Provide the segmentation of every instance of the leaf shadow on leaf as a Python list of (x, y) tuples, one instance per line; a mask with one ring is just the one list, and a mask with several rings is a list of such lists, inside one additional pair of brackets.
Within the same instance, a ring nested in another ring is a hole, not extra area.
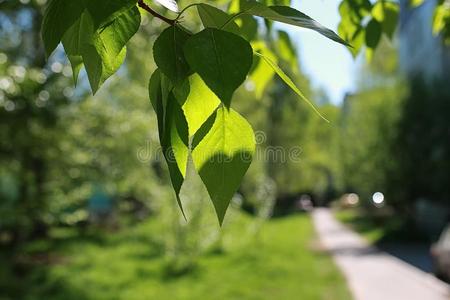
[[(221, 195), (223, 198), (218, 199), (217, 195), (222, 192), (217, 192), (215, 188), (220, 187), (214, 178), (217, 178), (218, 171), (223, 172), (224, 163), (229, 163), (237, 160), (233, 157), (231, 158), (222, 153), (215, 153), (215, 155), (206, 159), (204, 164), (201, 166), (196, 165), (197, 172), (204, 184), (213, 203), (213, 206), (219, 221), (220, 225), (222, 225), (223, 219), (227, 208), (233, 195), (240, 185), (240, 180), (236, 180), (235, 189), (232, 193), (222, 193)], [(214, 124), (217, 114), (216, 110), (205, 122), (192, 138), (191, 143), (191, 149), (194, 150), (203, 139), (210, 131)], [(251, 162), (252, 158), (251, 152), (243, 154), (237, 154), (237, 157), (244, 157)], [(242, 159), (236, 163), (238, 164), (242, 164)], [(242, 175), (245, 174), (246, 169)], [(238, 179), (240, 177), (236, 174)]]
[(215, 121), (217, 113), (217, 111), (215, 111), (205, 122), (196, 133), (193, 138), (191, 143), (191, 147), (193, 151), (197, 146), (204, 138), (208, 133), (212, 127)]

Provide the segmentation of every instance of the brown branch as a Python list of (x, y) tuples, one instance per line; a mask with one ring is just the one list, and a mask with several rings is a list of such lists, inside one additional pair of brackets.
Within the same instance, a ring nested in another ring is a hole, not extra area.
[(142, 0), (138, 0), (138, 6), (145, 10), (154, 16), (154, 17), (158, 18), (172, 26), (175, 25), (176, 21), (163, 16), (155, 11), (151, 8)]

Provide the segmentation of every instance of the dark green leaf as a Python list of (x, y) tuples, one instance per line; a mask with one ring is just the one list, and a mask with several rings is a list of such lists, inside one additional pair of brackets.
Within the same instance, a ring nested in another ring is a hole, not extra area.
[(349, 46), (349, 44), (339, 37), (336, 33), (320, 24), (312, 18), (297, 10), (287, 6), (272, 6), (268, 7), (261, 3), (254, 0), (245, 0), (242, 6), (242, 13), (252, 14), (253, 15), (258, 16), (274, 21), (276, 21), (296, 26), (313, 30), (336, 42)]
[(187, 123), (180, 106), (169, 91), (171, 87), (169, 81), (164, 79), (165, 76), (157, 69), (152, 75), (149, 84), (149, 94), (151, 102), (157, 116), (160, 142), (165, 159), (167, 163), (170, 177), (177, 199), (179, 206), (184, 214), (179, 194), (183, 183), (187, 166), (188, 152), (188, 134)]
[(368, 48), (370, 48), (375, 49), (377, 46), (381, 38), (382, 30), (380, 23), (377, 20), (373, 19), (367, 24), (365, 34), (365, 41)]
[(189, 66), (186, 61), (184, 56), (183, 47), (190, 35), (176, 26), (170, 26), (162, 32), (155, 42), (153, 48), (153, 53), (155, 62), (161, 71), (163, 73), (176, 85), (182, 84), (183, 81), (192, 73)]
[(63, 0), (50, 0), (45, 11), (42, 24), (42, 36), (44, 43), (47, 56), (51, 54), (60, 42), (64, 34), (80, 17), (84, 9), (83, 1)]
[(228, 22), (223, 28), (220, 28), (230, 19), (230, 15), (219, 9), (209, 5), (205, 4), (201, 4), (197, 6), (198, 13), (205, 28), (209, 27), (214, 28), (222, 29), (228, 31), (229, 31), (238, 35), (239, 33), (239, 26), (233, 21)]
[(184, 47), (185, 58), (193, 70), (198, 73), (209, 87), (221, 100), (228, 108), (230, 105), (232, 96), (234, 92), (244, 81), (252, 65), (252, 49), (249, 43), (242, 38), (229, 32), (212, 28), (207, 28), (202, 31), (192, 36), (186, 43)]
[(246, 40), (251, 41), (257, 38), (258, 32), (258, 23), (254, 16), (248, 15), (243, 15), (238, 20), (240, 28), (240, 35), (243, 36)]
[(377, 20), (382, 26), (383, 31), (391, 40), (397, 26), (399, 15), (399, 6), (397, 3), (387, 2), (381, 1), (383, 2), (377, 2), (374, 6), (372, 10), (372, 14), (373, 18)]

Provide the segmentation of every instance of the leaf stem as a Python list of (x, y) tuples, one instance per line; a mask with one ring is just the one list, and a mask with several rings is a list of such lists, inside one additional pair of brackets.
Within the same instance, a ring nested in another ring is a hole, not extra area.
[(246, 13), (246, 11), (243, 11), (239, 12), (231, 16), (220, 28), (221, 29), (222, 29), (231, 22), (235, 19)]
[(138, 0), (138, 6), (145, 10), (155, 17), (160, 19), (168, 24), (172, 26), (176, 24), (176, 20), (170, 19), (162, 15), (155, 11), (151, 8), (142, 0)]
[(203, 4), (201, 3), (193, 3), (189, 5), (182, 9), (179, 13), (176, 19), (176, 20), (180, 19), (180, 18), (185, 11), (190, 8), (194, 6), (197, 6)]

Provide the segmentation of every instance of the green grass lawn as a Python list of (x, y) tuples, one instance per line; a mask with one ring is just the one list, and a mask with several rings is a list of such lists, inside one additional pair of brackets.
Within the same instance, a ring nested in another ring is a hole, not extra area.
[[(56, 232), (52, 243), (44, 242), (33, 245), (29, 251), (38, 251), (50, 247), (50, 263), (37, 264), (27, 272), (23, 270), (21, 277), (3, 268), (8, 261), (0, 261), (3, 265), (0, 275), (0, 300), (6, 290), (10, 295), (10, 299), (128, 299), (316, 299), (351, 299), (344, 278), (339, 272), (328, 255), (312, 250), (311, 243), (316, 236), (310, 219), (307, 215), (298, 215), (272, 220), (264, 224), (259, 240), (249, 239), (242, 228), (251, 221), (250, 217), (239, 215), (240, 221), (229, 230), (227, 243), (223, 252), (206, 254), (200, 258), (197, 266), (189, 272), (176, 276), (169, 276), (166, 271), (163, 250), (156, 237), (164, 234), (153, 221), (148, 221), (112, 234), (93, 235), (83, 238), (65, 233), (58, 237)], [(14, 272), (20, 274), (20, 270)]]

